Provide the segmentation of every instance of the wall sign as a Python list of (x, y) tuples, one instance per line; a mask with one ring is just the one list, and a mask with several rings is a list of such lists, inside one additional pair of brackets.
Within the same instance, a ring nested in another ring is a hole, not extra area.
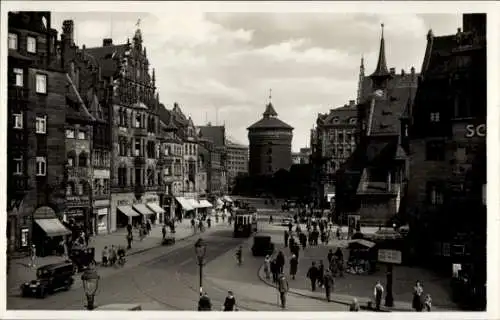
[(470, 124), (466, 126), (466, 132), (465, 136), (468, 138), (474, 137), (476, 136), (481, 137), (485, 137), (486, 135), (486, 124), (483, 124), (477, 125)]
[(398, 250), (380, 249), (378, 251), (378, 260), (379, 262), (395, 264), (401, 264), (402, 262), (402, 255), (401, 251)]

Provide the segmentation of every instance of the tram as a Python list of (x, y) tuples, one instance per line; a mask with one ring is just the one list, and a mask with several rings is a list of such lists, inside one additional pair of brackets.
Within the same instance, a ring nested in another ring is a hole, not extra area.
[(249, 210), (243, 209), (237, 209), (234, 215), (234, 228), (233, 237), (237, 238), (240, 237), (249, 237), (255, 232), (257, 232), (257, 213), (255, 212), (251, 213)]

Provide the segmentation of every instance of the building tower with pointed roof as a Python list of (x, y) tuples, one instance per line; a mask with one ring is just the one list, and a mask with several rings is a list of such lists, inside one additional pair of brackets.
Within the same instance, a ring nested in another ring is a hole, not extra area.
[(268, 103), (261, 119), (247, 128), (250, 147), (249, 171), (251, 176), (271, 175), (280, 169), (284, 169), (288, 170), (292, 164), (291, 148), (291, 144), (293, 136), (293, 127), (278, 119), (278, 115), (271, 101), (271, 94)]

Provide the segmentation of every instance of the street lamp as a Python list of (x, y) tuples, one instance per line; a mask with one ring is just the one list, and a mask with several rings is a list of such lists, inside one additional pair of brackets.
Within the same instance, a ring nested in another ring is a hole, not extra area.
[(98, 288), (98, 285), (100, 277), (97, 273), (97, 271), (93, 269), (88, 269), (82, 274), (81, 279), (83, 283), (83, 286), (87, 301), (87, 310), (93, 310), (94, 308), (94, 300), (95, 294)]
[(195, 246), (195, 251), (197, 256), (199, 268), (199, 284), (200, 296), (202, 295), (203, 291), (203, 268), (204, 260), (206, 253), (206, 244), (200, 237), (196, 242), (194, 246)]

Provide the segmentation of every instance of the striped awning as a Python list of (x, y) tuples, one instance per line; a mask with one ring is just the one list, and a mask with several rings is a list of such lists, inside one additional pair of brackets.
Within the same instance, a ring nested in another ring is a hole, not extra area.
[(139, 213), (133, 210), (131, 206), (118, 206), (117, 209), (121, 212), (127, 216), (131, 217), (138, 216), (139, 216)]
[(212, 205), (208, 200), (204, 199), (203, 199), (199, 201), (200, 203), (200, 208), (208, 208), (212, 207)]
[(195, 210), (194, 209), (186, 199), (182, 197), (176, 197), (176, 199), (185, 211)]
[(156, 213), (162, 214), (166, 211), (157, 204), (153, 202), (146, 204), (148, 208), (155, 212)]
[(66, 235), (71, 234), (71, 231), (66, 228), (60, 221), (58, 218), (51, 218), (47, 219), (35, 219), (35, 221), (44, 231), (48, 237), (53, 237)]
[(155, 214), (155, 212), (147, 208), (145, 204), (134, 204), (133, 207), (134, 209), (143, 215), (150, 215)]

